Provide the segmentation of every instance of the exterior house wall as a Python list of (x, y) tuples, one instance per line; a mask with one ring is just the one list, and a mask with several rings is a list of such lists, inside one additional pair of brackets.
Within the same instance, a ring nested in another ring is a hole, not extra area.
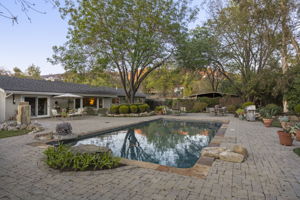
[(18, 95), (14, 94), (16, 95), (11, 95), (5, 99), (5, 119), (8, 120), (15, 119), (17, 114), (18, 105), (21, 101), (21, 95)]
[(112, 98), (103, 98), (103, 108), (110, 108), (112, 104)]
[(4, 91), (0, 90), (0, 123), (4, 121), (5, 121), (5, 97), (6, 95)]

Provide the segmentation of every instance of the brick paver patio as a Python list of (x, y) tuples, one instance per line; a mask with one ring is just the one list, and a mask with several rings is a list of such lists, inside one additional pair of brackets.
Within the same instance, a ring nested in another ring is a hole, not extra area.
[[(48, 200), (52, 199), (71, 200), (83, 199), (90, 200), (129, 199), (133, 200), (148, 199), (195, 199), (251, 199), (255, 200), (264, 199), (275, 199), (279, 200), (300, 199), (300, 157), (293, 153), (292, 149), (300, 146), (300, 142), (294, 142), (294, 147), (285, 147), (278, 144), (278, 137), (276, 133), (277, 128), (266, 128), (259, 122), (251, 122), (241, 121), (232, 117), (220, 117), (230, 121), (225, 137), (232, 138), (221, 146), (227, 146), (235, 142), (243, 145), (249, 150), (249, 158), (243, 163), (230, 163), (217, 160), (213, 164), (206, 179), (201, 179), (132, 166), (126, 166), (111, 170), (88, 172), (65, 172), (61, 173), (47, 168), (41, 160), (43, 156), (41, 148), (27, 145), (33, 141), (33, 135), (26, 135), (3, 139), (0, 139), (0, 199)], [(146, 120), (139, 118), (124, 119), (112, 118), (92, 118), (87, 121), (73, 120), (72, 124), (75, 131), (98, 129), (129, 123), (139, 120)], [(182, 118), (214, 118), (206, 115), (189, 115)], [(50, 120), (41, 120), (50, 129), (54, 127), (55, 122)]]

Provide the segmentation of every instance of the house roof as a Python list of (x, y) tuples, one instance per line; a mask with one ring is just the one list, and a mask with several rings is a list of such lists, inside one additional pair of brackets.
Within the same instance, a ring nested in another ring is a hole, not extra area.
[[(38, 92), (61, 93), (71, 93), (84, 94), (107, 95), (120, 96), (124, 96), (125, 94), (124, 90), (107, 87), (98, 87), (82, 84), (69, 83), (60, 81), (54, 81), (38, 80), (25, 78), (21, 78), (8, 76), (4, 76), (0, 75), (0, 88), (1, 88), (7, 91), (15, 91), (34, 92)], [(140, 97), (145, 97), (145, 94), (139, 93), (135, 96)]]

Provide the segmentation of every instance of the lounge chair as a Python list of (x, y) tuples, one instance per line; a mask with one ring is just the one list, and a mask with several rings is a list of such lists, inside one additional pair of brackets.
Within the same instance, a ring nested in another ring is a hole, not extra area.
[(59, 115), (56, 109), (52, 109), (51, 111), (52, 115), (52, 117), (59, 117), (60, 115), (60, 113)]
[(78, 108), (80, 109), (76, 109), (78, 110), (73, 113), (72, 113), (67, 114), (71, 117), (78, 116), (82, 116), (84, 111), (84, 109), (82, 108)]

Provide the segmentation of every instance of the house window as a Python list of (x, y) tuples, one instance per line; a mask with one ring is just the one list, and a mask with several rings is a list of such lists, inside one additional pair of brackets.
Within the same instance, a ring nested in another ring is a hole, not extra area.
[(97, 98), (93, 97), (87, 97), (83, 98), (83, 107), (92, 107), (96, 108), (97, 106)]
[(80, 100), (82, 99), (75, 99), (75, 107), (76, 109), (80, 108)]
[(120, 103), (120, 99), (118, 97), (116, 98), (112, 98), (112, 104), (119, 104)]

